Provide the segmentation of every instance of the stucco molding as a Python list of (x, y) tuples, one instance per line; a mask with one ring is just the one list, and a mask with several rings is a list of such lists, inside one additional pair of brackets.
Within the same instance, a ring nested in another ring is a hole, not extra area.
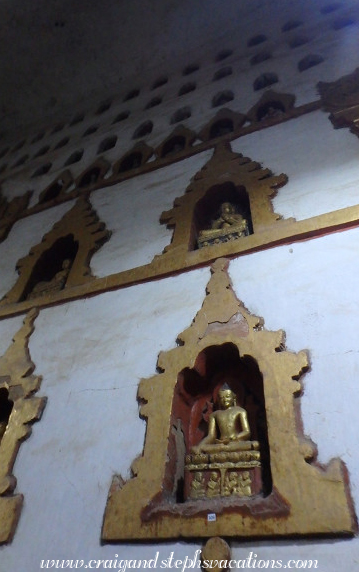
[(38, 314), (38, 310), (32, 310), (26, 315), (22, 327), (15, 335), (12, 343), (3, 356), (0, 357), (0, 389), (7, 391), (9, 401), (13, 404), (11, 412), (7, 421), (5, 431), (0, 439), (0, 543), (6, 543), (12, 540), (20, 515), (23, 499), (22, 494), (13, 494), (16, 487), (16, 479), (12, 472), (18, 451), (22, 442), (30, 436), (32, 423), (39, 420), (46, 403), (46, 398), (34, 396), (40, 387), (41, 377), (33, 374), (35, 366), (31, 360), (28, 347), (28, 341), (34, 329), (34, 322)]

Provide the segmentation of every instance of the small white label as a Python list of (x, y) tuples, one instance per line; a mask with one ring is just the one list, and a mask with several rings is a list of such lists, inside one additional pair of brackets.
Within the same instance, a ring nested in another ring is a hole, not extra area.
[(216, 521), (216, 514), (214, 513), (209, 513), (207, 516), (207, 520), (208, 522), (212, 522)]

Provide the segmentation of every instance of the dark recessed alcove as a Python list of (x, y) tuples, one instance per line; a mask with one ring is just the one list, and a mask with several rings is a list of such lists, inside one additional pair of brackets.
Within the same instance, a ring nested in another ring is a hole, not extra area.
[(143, 156), (141, 152), (133, 152), (128, 155), (122, 160), (118, 169), (117, 173), (125, 172), (141, 166)]
[(229, 90), (225, 90), (216, 94), (212, 99), (212, 107), (218, 107), (223, 105), (233, 100), (234, 96), (233, 92)]
[(69, 137), (65, 137), (59, 141), (54, 148), (55, 150), (64, 147), (69, 141), (70, 140)]
[(85, 116), (85, 114), (83, 113), (79, 113), (74, 116), (69, 125), (72, 126), (73, 126), (83, 121)]
[(184, 149), (186, 145), (186, 140), (184, 136), (178, 135), (169, 139), (163, 146), (162, 150), (161, 157), (165, 157), (178, 153)]
[(199, 70), (199, 65), (197, 64), (190, 64), (184, 68), (183, 73), (182, 71), (183, 76), (189, 75)]
[(128, 101), (133, 99), (139, 96), (140, 92), (140, 90), (136, 88), (137, 89), (133, 89), (129, 92), (128, 92), (123, 101)]
[(83, 148), (72, 153), (69, 158), (68, 158), (64, 164), (64, 166), (68, 166), (72, 164), (76, 163), (80, 161), (84, 153), (84, 152)]
[(96, 111), (96, 114), (99, 115), (103, 113), (108, 110), (111, 106), (112, 105), (112, 101), (111, 100), (107, 100), (101, 104), (100, 105)]
[(151, 89), (153, 90), (164, 85), (168, 82), (168, 78), (165, 76), (161, 76), (153, 84)]
[(265, 88), (278, 82), (279, 80), (277, 74), (271, 72), (267, 72), (262, 74), (254, 80), (253, 87), (254, 91), (257, 91)]
[(222, 49), (217, 55), (215, 61), (218, 62), (222, 61), (227, 58), (233, 54), (233, 50), (231, 49)]
[(93, 167), (84, 173), (77, 186), (80, 188), (84, 188), (92, 185), (96, 183), (98, 180), (101, 174), (101, 168), (99, 167)]
[(263, 121), (286, 113), (284, 104), (279, 101), (272, 100), (265, 103), (259, 107), (256, 114), (257, 116), (257, 121)]
[(97, 154), (103, 153), (115, 147), (117, 142), (117, 136), (113, 135), (108, 137), (102, 141), (99, 145), (97, 152)]
[(42, 254), (35, 264), (30, 277), (22, 295), (20, 301), (26, 300), (36, 285), (41, 282), (50, 282), (55, 278), (56, 274), (62, 271), (64, 262), (68, 260), (71, 266), (76, 256), (79, 247), (78, 242), (74, 240), (74, 236), (70, 234), (66, 236), (59, 238), (51, 247)]
[(160, 97), (154, 97), (149, 101), (145, 107), (145, 109), (150, 109), (157, 106), (158, 105), (160, 105), (162, 101), (162, 98)]
[(226, 66), (217, 71), (214, 75), (212, 81), (217, 81), (232, 74), (232, 67), (230, 66)]
[(129, 111), (122, 111), (124, 112), (120, 112), (115, 118), (112, 123), (114, 124), (119, 122), (123, 121), (129, 117), (130, 113)]
[(133, 135), (133, 139), (137, 139), (138, 138), (143, 137), (151, 133), (153, 128), (153, 124), (151, 120), (147, 120), (138, 127), (135, 131)]
[(188, 82), (181, 87), (178, 93), (178, 96), (181, 96), (191, 92), (195, 90), (196, 88), (196, 84), (193, 82)]
[(48, 188), (40, 198), (39, 200), (39, 204), (45, 203), (58, 197), (58, 196), (61, 192), (64, 186), (64, 181), (60, 178), (59, 178), (52, 184), (48, 187)]
[(83, 133), (83, 137), (90, 135), (94, 133), (98, 130), (98, 126), (94, 125), (92, 125)]
[(9, 400), (9, 394), (8, 389), (4, 387), (0, 389), (0, 443), (7, 427), (13, 406), (13, 401)]
[(232, 119), (228, 118), (222, 118), (217, 121), (211, 126), (209, 135), (209, 139), (213, 139), (224, 135), (233, 132), (234, 128), (234, 124)]
[(189, 106), (185, 106), (185, 107), (178, 109), (172, 116), (170, 120), (170, 124), (175, 124), (185, 120), (191, 117), (191, 109)]
[(16, 161), (16, 162), (13, 166), (13, 167), (17, 167), (22, 165), (28, 160), (29, 156), (30, 155), (26, 155), (28, 154), (24, 155)]
[(46, 163), (38, 168), (32, 175), (31, 178), (34, 178), (45, 174), (51, 169), (52, 165), (52, 163)]

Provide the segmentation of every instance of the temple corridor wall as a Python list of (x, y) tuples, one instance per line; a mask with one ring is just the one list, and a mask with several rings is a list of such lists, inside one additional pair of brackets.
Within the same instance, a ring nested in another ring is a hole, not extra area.
[[(322, 33), (318, 21), (307, 29), (315, 34), (309, 42), (292, 49), (283, 43), (270, 45), (273, 57), (251, 66), (249, 60), (258, 53), (253, 47), (245, 56), (234, 53), (220, 62), (209, 56), (195, 72), (184, 77), (179, 66), (168, 82), (157, 88), (164, 102), (144, 109), (156, 94), (149, 79), (139, 95), (124, 102), (124, 92), (102, 114), (88, 111), (82, 120), (69, 122), (61, 128), (37, 126), (44, 136), (34, 143), (29, 135), (18, 150), (20, 136), (9, 143), (12, 149), (3, 159), (1, 194), (8, 201), (32, 191), (28, 206), (16, 216), (6, 238), (0, 244), (0, 300), (17, 284), (17, 265), (83, 197), (87, 200), (108, 233), (108, 240), (88, 255), (88, 282), (71, 298), (51, 298), (45, 303), (38, 297), (32, 304), (40, 309), (28, 345), (36, 375), (43, 376), (38, 395), (48, 399), (41, 419), (33, 425), (31, 436), (21, 445), (14, 467), (18, 492), (25, 496), (21, 516), (11, 544), (0, 546), (0, 570), (38, 572), (41, 560), (136, 559), (168, 558), (171, 552), (180, 560), (202, 548), (201, 540), (102, 545), (100, 537), (107, 496), (114, 474), (130, 479), (132, 461), (142, 453), (146, 431), (136, 398), (139, 381), (155, 374), (158, 354), (176, 347), (178, 335), (189, 326), (203, 303), (210, 274), (210, 257), (217, 258), (216, 251), (186, 267), (166, 267), (164, 250), (171, 242), (173, 230), (160, 223), (161, 212), (170, 210), (214, 156), (216, 145), (224, 144), (278, 176), (284, 174), (289, 178), (269, 203), (289, 229), (291, 216), (298, 222), (333, 213), (334, 222), (315, 227), (302, 237), (296, 232), (243, 252), (229, 253), (229, 272), (235, 293), (250, 313), (263, 317), (268, 330), (285, 330), (288, 351), (308, 351), (310, 368), (304, 376), (301, 403), (304, 431), (318, 446), (318, 462), (324, 465), (337, 456), (346, 464), (355, 511), (359, 505), (359, 461), (357, 453), (359, 353), (357, 339), (359, 324), (358, 218), (359, 214), (359, 140), (347, 129), (334, 129), (317, 93), (317, 81), (334, 81), (358, 67), (357, 24)], [(359, 538), (312, 539), (231, 540), (232, 559), (246, 559), (251, 551), (263, 560), (317, 559), (321, 571), (353, 570), (358, 561)], [(221, 108), (246, 115), (268, 90), (296, 96), (295, 104), (282, 117), (255, 122), (244, 119), (242, 126), (211, 141), (202, 140), (199, 134)], [(159, 158), (159, 147), (177, 127), (172, 114), (189, 105), (192, 114), (178, 123), (192, 132), (191, 142), (182, 154)], [(0, 316), (0, 357), (5, 353), (26, 315), (15, 303)], [(112, 181), (115, 164), (134, 148), (137, 142), (149, 147), (147, 160)], [(78, 187), (79, 177), (100, 157), (109, 163), (107, 172), (92, 186)], [(68, 169), (72, 181), (63, 193), (48, 202), (39, 203), (40, 195)], [(122, 283), (111, 282), (113, 275), (150, 264), (160, 259), (158, 273), (136, 277)], [(298, 61), (315, 52), (324, 57), (323, 62), (299, 73)], [(255, 91), (252, 84), (260, 75), (274, 72), (280, 81)], [(217, 108), (212, 106), (213, 96), (229, 89), (235, 97)], [(233, 66), (233, 73), (215, 82), (212, 76), (224, 66)], [(138, 138), (133, 133), (147, 121), (153, 122), (153, 130)], [(113, 147), (99, 153), (101, 142), (111, 136), (118, 137)], [(194, 81), (198, 87), (180, 97), (177, 93), (184, 84)], [(74, 152), (83, 150), (81, 157), (65, 165)], [(115, 123), (114, 118), (128, 109), (129, 115)], [(45, 143), (50, 150), (34, 157)], [(218, 182), (225, 179), (226, 172), (218, 173)], [(84, 133), (95, 124), (96, 129), (85, 137)], [(70, 140), (56, 149), (61, 138)], [(98, 290), (90, 288), (103, 278)], [(155, 77), (167, 74), (162, 68)], [(349, 208), (350, 216), (339, 214)]]

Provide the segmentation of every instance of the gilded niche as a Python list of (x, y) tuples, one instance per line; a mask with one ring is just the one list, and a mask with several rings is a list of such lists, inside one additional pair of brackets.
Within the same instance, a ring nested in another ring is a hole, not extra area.
[(227, 108), (221, 108), (209, 122), (203, 128), (199, 133), (199, 137), (204, 141), (210, 140), (227, 135), (227, 134), (238, 131), (243, 126), (247, 119), (246, 115), (235, 112)]
[(41, 377), (33, 374), (35, 367), (31, 360), (28, 349), (28, 340), (34, 328), (34, 321), (38, 314), (37, 310), (31, 310), (26, 316), (22, 327), (15, 335), (12, 343), (4, 355), (0, 357), (0, 543), (6, 543), (11, 541), (15, 531), (23, 502), (23, 495), (14, 493), (16, 486), (16, 478), (12, 473), (17, 454), (21, 444), (31, 433), (31, 424), (40, 418), (47, 399), (34, 396), (40, 387)]
[(196, 175), (183, 196), (176, 199), (172, 209), (161, 214), (160, 222), (174, 229), (172, 241), (165, 249), (165, 253), (172, 254), (177, 257), (187, 252), (245, 239), (251, 235), (264, 232), (274, 225), (280, 223), (280, 215), (273, 212), (271, 200), (276, 194), (278, 189), (288, 181), (284, 174), (275, 177), (269, 169), (265, 169), (250, 159), (232, 151), (229, 143), (222, 143), (217, 144), (213, 156)]
[(196, 134), (192, 131), (182, 125), (178, 125), (172, 132), (155, 150), (156, 156), (159, 158), (164, 158), (171, 157), (179, 153), (183, 152), (187, 152), (191, 147), (196, 138)]
[(21, 214), (27, 207), (29, 203), (32, 191), (28, 191), (23, 195), (18, 197), (14, 197), (10, 202), (5, 197), (0, 194), (0, 242), (6, 239), (13, 225)]
[(277, 119), (285, 116), (293, 109), (295, 101), (295, 96), (292, 94), (279, 93), (272, 90), (266, 90), (257, 103), (248, 111), (247, 116), (251, 123), (265, 122)]
[(114, 477), (105, 512), (102, 534), (103, 541), (138, 540), (224, 536), (244, 538), (354, 534), (356, 527), (344, 463), (335, 458), (325, 467), (316, 464), (316, 447), (303, 433), (300, 414), (301, 377), (309, 367), (307, 352), (292, 353), (286, 350), (284, 331), (271, 332), (264, 329), (263, 320), (250, 314), (235, 296), (227, 272), (228, 261), (219, 258), (212, 266), (212, 275), (203, 305), (189, 328), (180, 334), (177, 347), (158, 356), (158, 375), (141, 381), (138, 390), (140, 415), (148, 421), (143, 452), (132, 464), (132, 477), (126, 483), (119, 474)]
[(104, 224), (100, 222), (87, 197), (83, 196), (78, 199), (73, 208), (68, 211), (59, 222), (54, 225), (51, 231), (47, 233), (39, 244), (31, 249), (28, 255), (17, 262), (16, 268), (19, 274), (19, 278), (13, 287), (5, 296), (0, 303), (2, 305), (52, 296), (64, 289), (83, 284), (93, 279), (89, 264), (92, 255), (109, 239), (110, 233), (104, 228)]

